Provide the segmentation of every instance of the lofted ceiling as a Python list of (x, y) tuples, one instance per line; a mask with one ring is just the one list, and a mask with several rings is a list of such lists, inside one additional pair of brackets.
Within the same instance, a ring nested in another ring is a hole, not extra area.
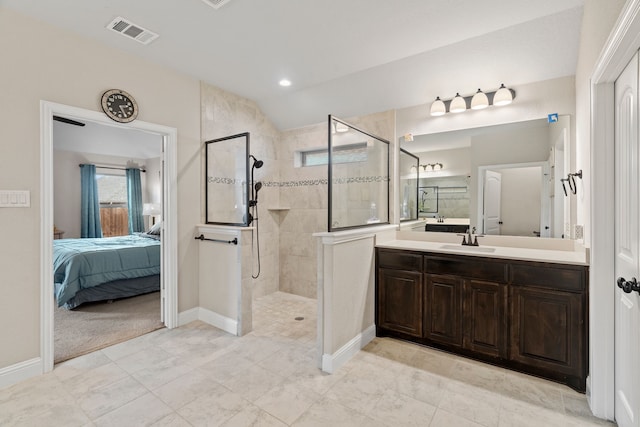
[[(174, 69), (226, 90), (255, 101), (278, 128), (287, 129), (322, 122), (328, 114), (347, 117), (429, 103), (437, 96), (452, 98), (457, 91), (466, 96), (481, 88), (486, 91), (495, 90), (502, 83), (513, 86), (575, 74), (584, 0), (323, 0), (232, 0), (216, 10), (201, 0), (0, 0), (0, 5)], [(104, 28), (115, 18), (120, 16), (159, 35), (152, 43), (145, 45)], [(291, 87), (281, 87), (278, 83), (283, 77), (292, 81)]]

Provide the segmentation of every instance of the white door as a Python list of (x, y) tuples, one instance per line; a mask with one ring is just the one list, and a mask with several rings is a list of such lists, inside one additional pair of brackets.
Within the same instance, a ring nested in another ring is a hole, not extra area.
[(617, 281), (609, 285), (616, 287), (615, 306), (615, 417), (619, 427), (640, 427), (640, 368), (636, 360), (640, 355), (640, 336), (638, 329), (640, 318), (640, 293), (631, 289), (635, 280), (640, 277), (639, 268), (640, 257), (639, 246), (640, 235), (638, 211), (639, 206), (638, 143), (638, 55), (636, 54), (615, 83), (615, 270)]
[(483, 198), (484, 198), (483, 213), (483, 229), (485, 234), (492, 235), (500, 235), (501, 215), (501, 174), (498, 172), (487, 170), (485, 172)]

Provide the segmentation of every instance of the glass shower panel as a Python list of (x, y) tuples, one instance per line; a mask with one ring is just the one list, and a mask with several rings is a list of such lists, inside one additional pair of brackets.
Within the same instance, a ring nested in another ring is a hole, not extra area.
[(400, 149), (399, 162), (400, 190), (400, 221), (418, 220), (418, 193), (419, 171), (419, 158), (404, 149)]
[(389, 145), (388, 141), (365, 132), (337, 119), (330, 117), (329, 122), (331, 131), (329, 139), (329, 151), (330, 155), (329, 170), (329, 231), (333, 231), (389, 222)]
[(244, 226), (248, 226), (248, 186), (249, 179), (248, 175), (249, 133), (244, 133), (206, 142), (206, 224), (218, 224)]

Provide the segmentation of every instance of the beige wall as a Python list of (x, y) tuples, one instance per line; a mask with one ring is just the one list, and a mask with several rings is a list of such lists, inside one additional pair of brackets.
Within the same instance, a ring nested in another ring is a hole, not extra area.
[(583, 178), (582, 182), (586, 191), (581, 192), (577, 198), (577, 206), (578, 224), (584, 224), (585, 245), (590, 246), (591, 233), (590, 210), (590, 194), (588, 190), (590, 186), (590, 132), (591, 126), (590, 113), (591, 109), (590, 80), (595, 64), (606, 41), (625, 3), (625, 0), (585, 0), (576, 75), (576, 159), (575, 169), (583, 169)]
[[(243, 289), (252, 289), (253, 298), (277, 291), (279, 287), (279, 249), (279, 212), (268, 209), (278, 206), (279, 190), (277, 184), (279, 180), (279, 170), (277, 146), (281, 138), (280, 133), (260, 110), (255, 102), (202, 82), (201, 87), (202, 140), (206, 141), (246, 132), (250, 132), (250, 152), (258, 159), (264, 162), (264, 166), (254, 171), (254, 179), (263, 183), (258, 199), (258, 219), (261, 262), (261, 271), (258, 279), (252, 279), (249, 271), (242, 273)], [(253, 257), (250, 252), (243, 255), (242, 267), (254, 265), (252, 270), (254, 275), (258, 273), (257, 256)], [(204, 201), (204, 182), (202, 178), (202, 200)], [(204, 202), (201, 214), (204, 223)], [(204, 176), (204, 154), (202, 160), (202, 168)], [(252, 225), (257, 226), (255, 221)]]
[[(125, 166), (129, 160), (147, 168), (147, 173), (141, 173), (141, 180), (143, 199), (143, 203), (150, 202), (152, 176), (157, 182), (157, 168), (155, 172), (147, 166), (148, 160), (126, 157), (108, 156), (86, 153), (71, 152), (62, 150), (53, 150), (54, 204), (54, 223), (57, 228), (65, 231), (64, 238), (80, 238), (81, 231), (80, 206), (81, 201), (80, 170), (78, 165), (84, 163), (118, 165)], [(106, 172), (111, 174), (125, 176), (125, 170), (104, 170), (98, 169), (97, 173)]]
[[(0, 91), (7, 102), (0, 103), (0, 114), (3, 118), (0, 134), (0, 186), (4, 189), (31, 190), (31, 208), (0, 209), (0, 268), (3, 272), (0, 282), (0, 324), (14, 326), (0, 329), (0, 368), (40, 356), (40, 197), (40, 101), (44, 100), (101, 112), (99, 101), (101, 93), (110, 88), (122, 88), (135, 96), (140, 107), (139, 120), (178, 128), (178, 227), (179, 311), (198, 306), (197, 243), (193, 238), (193, 227), (200, 219), (200, 90), (198, 81), (128, 54), (105, 47), (92, 41), (38, 22), (0, 7), (0, 55), (3, 64)], [(167, 99), (179, 100), (176, 103), (167, 103)]]
[(501, 234), (508, 235), (534, 237), (533, 231), (541, 231), (540, 213), (541, 209), (541, 167), (528, 167), (513, 169), (495, 169), (502, 174), (501, 185), (501, 200), (509, 202), (501, 204), (501, 219), (504, 223), (501, 227)]

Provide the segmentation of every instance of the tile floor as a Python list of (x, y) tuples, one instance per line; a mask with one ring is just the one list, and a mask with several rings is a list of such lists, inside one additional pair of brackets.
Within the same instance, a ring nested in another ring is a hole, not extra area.
[[(501, 426), (565, 426), (614, 425), (591, 416), (584, 396), (560, 385), (399, 341), (377, 338), (340, 370), (330, 376), (317, 370), (315, 361), (316, 301), (279, 292), (261, 298), (254, 303), (254, 331), (239, 339), (198, 321), (174, 330), (163, 329), (56, 366), (53, 372), (0, 391), (0, 425), (5, 426), (273, 426)], [(303, 315), (304, 321), (293, 320)]]

